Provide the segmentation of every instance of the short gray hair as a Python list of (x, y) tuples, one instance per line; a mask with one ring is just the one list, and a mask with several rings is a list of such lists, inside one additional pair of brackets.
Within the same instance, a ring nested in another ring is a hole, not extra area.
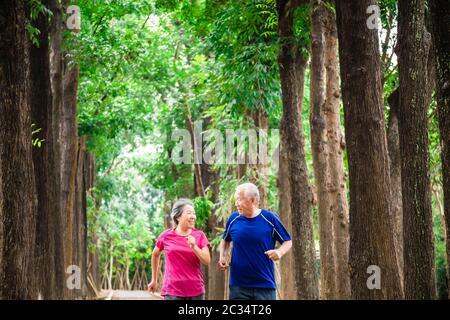
[(243, 183), (245, 184), (238, 185), (236, 189), (236, 191), (243, 189), (246, 196), (255, 198), (258, 203), (259, 203), (260, 199), (259, 191), (256, 185), (252, 183)]
[(171, 214), (170, 214), (172, 221), (176, 224), (174, 225), (178, 225), (178, 218), (182, 215), (184, 207), (187, 205), (194, 206), (192, 201), (189, 199), (185, 198), (181, 198), (175, 202), (172, 208)]

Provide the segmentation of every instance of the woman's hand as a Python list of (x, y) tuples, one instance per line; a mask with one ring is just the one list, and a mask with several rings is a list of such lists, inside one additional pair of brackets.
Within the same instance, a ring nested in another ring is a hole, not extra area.
[(196, 241), (194, 237), (190, 235), (186, 237), (186, 240), (192, 249), (196, 246)]
[(153, 294), (157, 289), (157, 282), (153, 280), (152, 280), (150, 284), (148, 284), (148, 291)]

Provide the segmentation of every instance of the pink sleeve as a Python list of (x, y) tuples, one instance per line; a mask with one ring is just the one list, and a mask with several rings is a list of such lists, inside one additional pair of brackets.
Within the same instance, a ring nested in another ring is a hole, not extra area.
[(165, 230), (165, 231), (161, 233), (157, 239), (156, 246), (160, 251), (164, 250), (164, 243), (163, 241), (168, 232), (168, 230)]
[(163, 243), (160, 237), (157, 239), (156, 246), (157, 248), (162, 251), (164, 247), (163, 244)]
[(200, 236), (198, 240), (198, 245), (200, 249), (204, 248), (205, 246), (209, 246), (210, 244), (208, 240), (203, 232), (202, 233), (201, 231)]

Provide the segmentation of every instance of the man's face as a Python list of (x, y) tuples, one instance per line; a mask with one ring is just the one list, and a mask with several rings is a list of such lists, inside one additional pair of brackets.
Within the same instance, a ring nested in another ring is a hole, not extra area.
[(245, 191), (246, 190), (238, 189), (235, 194), (235, 205), (239, 213), (245, 215), (252, 215), (256, 204), (256, 200), (254, 198), (250, 198), (246, 196)]

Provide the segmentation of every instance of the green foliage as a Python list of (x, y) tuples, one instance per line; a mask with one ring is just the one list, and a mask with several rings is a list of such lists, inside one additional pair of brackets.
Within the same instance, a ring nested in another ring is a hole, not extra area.
[(205, 230), (207, 226), (208, 220), (208, 218), (212, 215), (212, 211), (214, 207), (214, 203), (208, 199), (211, 197), (211, 192), (208, 192), (208, 195), (204, 197), (197, 197), (193, 199), (194, 207), (196, 214), (196, 226), (198, 229)]
[[(34, 138), (32, 138), (32, 143), (33, 147), (36, 147), (41, 148), (42, 144), (45, 140), (38, 137)], [(34, 136), (38, 134), (38, 133), (42, 131), (42, 128), (38, 128), (38, 129), (32, 131), (32, 136)], [(34, 124), (32, 124), (31, 127), (32, 128), (36, 125)]]

